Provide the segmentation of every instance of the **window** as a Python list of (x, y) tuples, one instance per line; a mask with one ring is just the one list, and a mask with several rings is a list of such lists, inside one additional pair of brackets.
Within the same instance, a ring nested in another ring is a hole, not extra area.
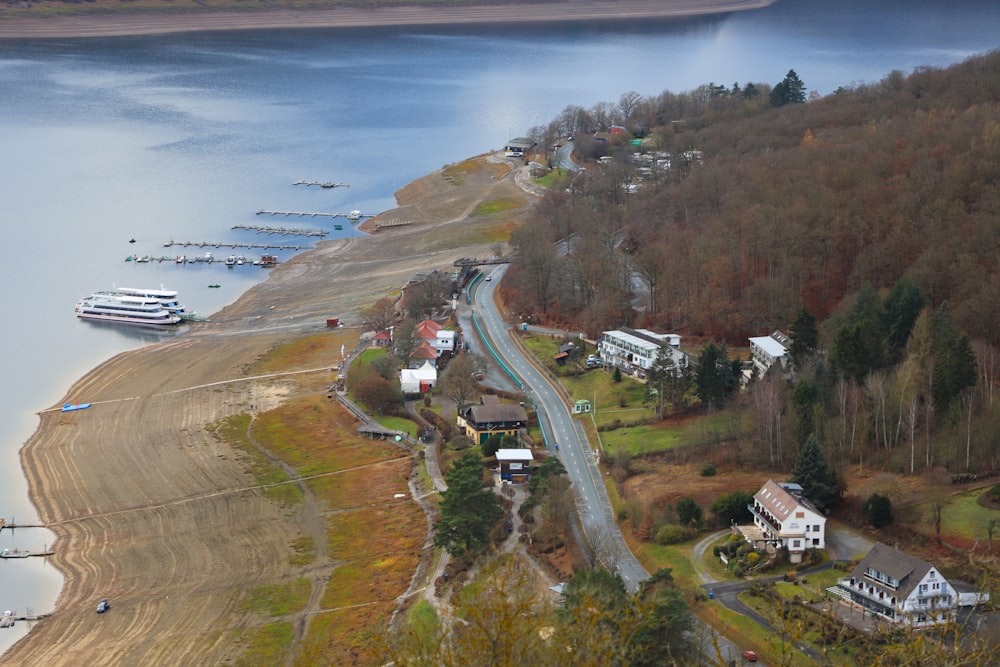
[(793, 549), (799, 549), (801, 546), (801, 540), (795, 539), (797, 540), (793, 540)]
[(813, 527), (813, 532), (819, 532), (820, 530), (820, 528), (818, 524), (814, 524)]

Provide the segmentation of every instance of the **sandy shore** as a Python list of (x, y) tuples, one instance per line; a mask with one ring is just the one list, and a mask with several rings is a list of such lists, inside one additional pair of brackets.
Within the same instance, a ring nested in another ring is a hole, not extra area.
[[(94, 406), (82, 412), (62, 413), (55, 407), (42, 413), (40, 427), (20, 453), (32, 498), (41, 518), (58, 536), (50, 563), (66, 576), (53, 616), (39, 623), (0, 659), (2, 665), (126, 664), (137, 665), (218, 664), (235, 660), (241, 650), (232, 637), (257, 622), (241, 613), (237, 605), (245, 589), (287, 575), (290, 542), (323, 524), (323, 516), (279, 506), (263, 494), (242, 464), (240, 454), (211, 435), (205, 427), (228, 416), (274, 407), (282, 399), (281, 380), (248, 377), (248, 367), (277, 343), (325, 329), (325, 317), (338, 315), (349, 325), (358, 324), (357, 310), (398, 289), (419, 270), (450, 269), (456, 258), (489, 254), (486, 229), (492, 222), (466, 217), (480, 201), (501, 197), (526, 197), (506, 168), (477, 157), (457, 180), (435, 172), (396, 193), (400, 207), (366, 223), (413, 222), (364, 237), (328, 241), (274, 269), (266, 282), (254, 287), (233, 305), (171, 341), (122, 354), (105, 363), (77, 382), (66, 396), (85, 396)], [(111, 597), (115, 614), (94, 614), (97, 599)]]
[(0, 39), (90, 37), (161, 34), (200, 31), (307, 28), (344, 28), (372, 26), (439, 25), (643, 19), (666, 18), (720, 13), (760, 8), (771, 4), (776, 0), (627, 0), (600, 2), (585, 0), (562, 3), (541, 3), (459, 7), (399, 7), (364, 9), (344, 8), (324, 10), (273, 10), (135, 15), (123, 14), (41, 18), (0, 16)]

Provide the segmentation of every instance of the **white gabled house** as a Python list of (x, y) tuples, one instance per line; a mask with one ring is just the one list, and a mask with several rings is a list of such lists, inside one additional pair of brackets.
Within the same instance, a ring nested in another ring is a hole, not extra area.
[[(881, 543), (876, 543), (862, 561), (855, 567), (850, 577), (839, 580), (836, 586), (830, 587), (828, 591), (866, 609), (878, 617), (893, 623), (919, 628), (945, 623), (953, 618), (956, 609), (963, 601), (958, 590), (948, 582), (934, 566), (922, 560)], [(983, 600), (982, 595), (973, 595), (971, 604)]]
[(802, 496), (802, 486), (794, 483), (777, 483), (769, 479), (754, 496), (752, 504), (748, 506), (754, 521), (753, 525), (736, 527), (746, 540), (758, 549), (784, 547), (788, 550), (790, 563), (801, 563), (803, 554), (808, 549), (825, 549), (825, 533), (826, 517), (807, 499)]
[(604, 331), (597, 347), (604, 365), (644, 371), (653, 366), (661, 349), (666, 349), (671, 355), (678, 366), (688, 362), (686, 355), (680, 348), (680, 334), (659, 334), (649, 330), (624, 328), (620, 330)]
[(759, 377), (763, 377), (772, 366), (778, 364), (783, 374), (790, 372), (790, 362), (789, 351), (790, 339), (778, 330), (767, 336), (749, 338), (751, 358)]

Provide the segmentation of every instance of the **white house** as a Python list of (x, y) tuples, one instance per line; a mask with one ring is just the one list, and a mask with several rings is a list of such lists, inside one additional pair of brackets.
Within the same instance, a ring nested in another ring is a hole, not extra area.
[(452, 330), (446, 330), (439, 324), (430, 320), (424, 320), (416, 325), (416, 335), (420, 338), (428, 343), (435, 351), (437, 357), (440, 357), (443, 351), (454, 352), (456, 344), (456, 332)]
[(754, 522), (752, 526), (740, 526), (739, 530), (749, 542), (758, 548), (775, 547), (787, 547), (791, 563), (801, 563), (803, 553), (808, 549), (825, 549), (825, 530), (826, 518), (812, 503), (802, 496), (802, 486), (792, 483), (779, 483), (770, 480), (753, 496), (753, 504), (749, 506)]
[(686, 353), (680, 350), (680, 336), (676, 334), (660, 334), (644, 329), (624, 328), (620, 330), (604, 331), (598, 343), (598, 350), (604, 366), (616, 366), (631, 369), (646, 370), (653, 366), (660, 350), (666, 348), (678, 365), (687, 362)]
[[(925, 627), (944, 623), (952, 618), (961, 601), (959, 592), (931, 564), (881, 543), (876, 543), (862, 561), (855, 567), (850, 577), (839, 580), (836, 586), (830, 587), (828, 591), (865, 608), (877, 616), (890, 622), (916, 627)], [(982, 596), (972, 596), (971, 601), (980, 601)]]
[(437, 369), (432, 361), (427, 360), (420, 367), (413, 369), (405, 368), (400, 371), (400, 381), (401, 389), (404, 394), (411, 394), (422, 393), (431, 390), (437, 383)]
[(779, 364), (783, 372), (787, 372), (789, 368), (789, 351), (790, 339), (778, 330), (767, 336), (749, 338), (752, 361), (757, 371), (758, 376), (762, 377), (775, 363)]

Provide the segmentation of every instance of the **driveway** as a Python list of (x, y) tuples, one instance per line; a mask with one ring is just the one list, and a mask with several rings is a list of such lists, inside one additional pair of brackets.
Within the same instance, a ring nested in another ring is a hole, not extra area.
[(874, 541), (862, 534), (857, 532), (843, 524), (828, 521), (826, 527), (826, 542), (827, 550), (832, 560), (848, 561), (862, 558), (874, 546)]

